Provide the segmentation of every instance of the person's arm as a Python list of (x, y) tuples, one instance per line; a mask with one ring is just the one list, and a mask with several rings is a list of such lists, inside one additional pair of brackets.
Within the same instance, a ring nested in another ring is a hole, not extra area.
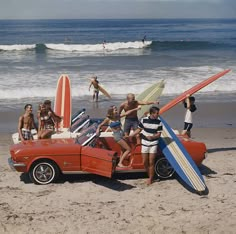
[(58, 115), (50, 108), (48, 113), (49, 115), (50, 116), (51, 116), (54, 122), (57, 123), (61, 122), (62, 118), (62, 117)]
[(135, 111), (137, 111), (141, 109), (141, 106), (138, 106), (138, 107), (127, 111), (122, 114), (120, 114), (120, 118), (124, 118), (123, 117), (128, 115)]
[(38, 133), (38, 128), (35, 122), (34, 115), (32, 113), (32, 125), (34, 126), (32, 126)]
[(121, 114), (124, 109), (125, 103), (122, 103), (119, 108), (119, 115), (121, 115)]
[(38, 131), (42, 130), (42, 121), (40, 117), (40, 113), (39, 112), (37, 116), (38, 122)]
[(19, 119), (18, 123), (18, 127), (19, 139), (20, 137), (21, 141), (24, 141), (24, 139), (22, 135), (22, 131), (21, 130), (23, 126), (23, 118), (25, 117), (21, 116)]
[(96, 131), (96, 134), (99, 135), (101, 127), (109, 122), (109, 118), (105, 118), (102, 122), (102, 123), (99, 124)]
[(147, 136), (145, 137), (149, 140), (155, 140), (159, 138), (160, 138), (162, 130), (163, 130), (163, 126), (162, 123), (158, 126), (157, 130), (158, 131), (151, 136)]
[(187, 105), (187, 109), (190, 109), (190, 105), (191, 107), (190, 102), (189, 95), (187, 95), (185, 100)]
[(159, 138), (160, 138), (161, 134), (161, 132), (158, 132), (156, 133), (151, 136), (147, 136), (145, 137), (149, 140), (155, 140)]
[(138, 105), (148, 105), (155, 104), (159, 104), (159, 101), (138, 101)]
[(93, 84), (93, 80), (91, 80), (89, 87), (89, 92), (90, 90), (90, 89)]

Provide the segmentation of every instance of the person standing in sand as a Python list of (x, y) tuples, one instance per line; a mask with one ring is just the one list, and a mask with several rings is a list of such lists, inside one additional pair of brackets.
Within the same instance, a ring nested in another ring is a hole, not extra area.
[(154, 170), (155, 160), (157, 152), (158, 146), (158, 139), (160, 138), (163, 127), (162, 126), (161, 120), (158, 118), (159, 114), (159, 108), (154, 106), (150, 108), (149, 113), (150, 115), (141, 119), (138, 126), (138, 129), (133, 132), (130, 136), (131, 137), (136, 135), (140, 133), (141, 139), (141, 151), (143, 159), (143, 163), (149, 177), (147, 184), (149, 185), (154, 182), (153, 181), (155, 172)]
[(22, 141), (29, 140), (33, 140), (33, 137), (31, 131), (34, 127), (37, 131), (37, 128), (34, 120), (34, 116), (32, 112), (33, 111), (32, 106), (31, 104), (26, 104), (24, 108), (25, 112), (22, 116), (19, 117), (18, 126), (19, 139)]
[(99, 88), (99, 82), (97, 78), (97, 76), (93, 76), (90, 83), (89, 88), (89, 92), (92, 85), (93, 87), (93, 101), (96, 100), (94, 101), (98, 102)]
[(185, 115), (184, 124), (184, 128), (182, 132), (182, 135), (188, 135), (186, 136), (191, 137), (191, 130), (193, 126), (193, 120), (192, 113), (196, 111), (197, 107), (196, 109), (195, 102), (195, 98), (193, 96), (187, 95), (186, 94), (186, 98), (184, 102), (183, 100), (184, 107), (187, 109)]
[[(135, 95), (131, 93), (130, 92), (127, 96), (127, 100), (121, 104), (119, 110), (119, 114), (121, 114), (123, 110), (126, 112), (130, 110), (134, 109), (141, 105), (148, 105), (155, 104), (159, 104), (159, 102), (157, 100), (156, 102), (150, 101), (139, 101), (135, 100)], [(131, 129), (135, 130), (138, 128), (138, 124), (139, 122), (137, 114), (137, 110), (136, 110), (127, 115), (126, 115), (125, 119), (124, 128), (125, 136), (128, 137), (130, 133)]]

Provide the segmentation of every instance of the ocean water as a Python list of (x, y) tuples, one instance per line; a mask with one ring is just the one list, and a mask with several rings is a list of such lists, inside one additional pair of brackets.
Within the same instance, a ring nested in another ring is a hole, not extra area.
[[(88, 90), (89, 78), (93, 75), (97, 75), (100, 82), (115, 99), (124, 99), (127, 93), (131, 92), (138, 94), (150, 85), (162, 79), (166, 80), (166, 86), (163, 94), (163, 98), (177, 95), (201, 81), (229, 67), (233, 71), (199, 92), (200, 97), (209, 96), (218, 96), (222, 99), (231, 99), (236, 92), (236, 19), (216, 19), (212, 20), (180, 19), (156, 19), (154, 20), (17, 20), (0, 20), (0, 111), (22, 107), (26, 102), (37, 103), (47, 98), (54, 99), (57, 80), (61, 74), (68, 74), (71, 80), (73, 102), (77, 103), (91, 100), (91, 94)], [(143, 44), (142, 39), (146, 34), (146, 40)]]

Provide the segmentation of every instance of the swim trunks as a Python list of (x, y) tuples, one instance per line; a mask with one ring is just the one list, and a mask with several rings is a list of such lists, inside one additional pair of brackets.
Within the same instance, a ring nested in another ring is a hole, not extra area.
[(23, 140), (33, 140), (33, 136), (32, 135), (31, 130), (26, 129), (22, 128), (21, 130), (23, 138), (25, 139)]
[(126, 133), (130, 133), (131, 129), (136, 130), (138, 127), (139, 122), (138, 118), (127, 118), (125, 119), (124, 128), (124, 132)]

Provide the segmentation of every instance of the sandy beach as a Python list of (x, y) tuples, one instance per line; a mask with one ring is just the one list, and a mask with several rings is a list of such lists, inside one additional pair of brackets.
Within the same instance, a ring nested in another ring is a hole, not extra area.
[[(91, 175), (64, 176), (58, 183), (43, 186), (38, 186), (30, 183), (25, 176), (11, 170), (8, 165), (7, 160), (9, 156), (9, 147), (12, 143), (10, 132), (3, 131), (0, 136), (0, 233), (113, 233), (219, 233), (235, 233), (236, 227), (236, 174), (235, 170), (236, 164), (236, 138), (235, 103), (226, 103), (219, 108), (219, 103), (201, 103), (195, 118), (195, 126), (192, 133), (194, 140), (206, 142), (208, 150), (208, 155), (200, 168), (209, 191), (208, 195), (200, 196), (185, 189), (175, 178), (154, 183), (150, 186), (146, 186), (146, 175), (143, 173), (131, 175), (117, 175), (112, 179)], [(176, 128), (181, 128), (183, 109), (175, 108), (168, 113), (164, 115), (167, 121)], [(89, 110), (90, 114), (95, 114), (93, 110)], [(2, 118), (2, 127), (5, 122)]]

